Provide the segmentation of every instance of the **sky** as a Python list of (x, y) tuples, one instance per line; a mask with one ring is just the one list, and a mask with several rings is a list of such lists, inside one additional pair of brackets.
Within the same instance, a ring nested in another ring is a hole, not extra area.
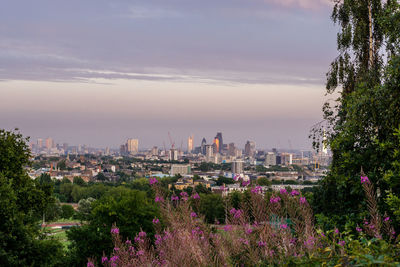
[(210, 144), (217, 132), (223, 132), (224, 142), (234, 142), (242, 148), (247, 140), (254, 140), (259, 148), (288, 148), (311, 149), (311, 142), (308, 138), (310, 128), (322, 119), (322, 103), (331, 96), (325, 96), (325, 75), (336, 54), (336, 29), (330, 18), (332, 4), (327, 0), (150, 0), (143, 1), (129, 0), (12, 0), (1, 0), (0, 16), (0, 128), (11, 129), (16, 127), (33, 141), (39, 138), (52, 137), (56, 142), (116, 148), (128, 138), (138, 138), (140, 148), (169, 145), (168, 131), (177, 145), (186, 147), (187, 137), (193, 133), (197, 146), (204, 136)]

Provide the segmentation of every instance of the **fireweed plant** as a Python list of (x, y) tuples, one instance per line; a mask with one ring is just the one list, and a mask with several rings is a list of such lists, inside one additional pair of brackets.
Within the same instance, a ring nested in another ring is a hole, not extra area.
[[(160, 207), (162, 218), (154, 218), (153, 223), (156, 233), (152, 239), (147, 236), (145, 232), (141, 232), (132, 240), (125, 240), (120, 236), (118, 228), (114, 225), (110, 231), (114, 245), (114, 249), (110, 256), (103, 255), (101, 262), (104, 266), (266, 266), (289, 266), (295, 264), (304, 266), (335, 265), (343, 266), (381, 264), (388, 266), (397, 266), (400, 248), (393, 229), (390, 224), (390, 218), (386, 216), (382, 219), (378, 211), (374, 188), (366, 176), (361, 176), (361, 183), (366, 195), (370, 217), (365, 219), (364, 224), (356, 227), (357, 237), (350, 234), (340, 233), (338, 229), (324, 232), (314, 226), (312, 210), (305, 197), (297, 191), (282, 190), (266, 200), (261, 187), (250, 187), (250, 199), (238, 209), (227, 207), (225, 226), (218, 223), (212, 225), (205, 223), (204, 217), (197, 212), (201, 196), (195, 192), (190, 197), (183, 191), (179, 196), (173, 195), (169, 200), (156, 179), (151, 179), (150, 183), (155, 193), (155, 200)], [(87, 266), (94, 266), (95, 261), (89, 260)], [(383, 237), (390, 241), (384, 241)]]

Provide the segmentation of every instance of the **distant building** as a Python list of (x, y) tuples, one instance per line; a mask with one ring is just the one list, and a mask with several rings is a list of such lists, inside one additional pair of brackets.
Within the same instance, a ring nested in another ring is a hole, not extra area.
[(235, 145), (234, 143), (230, 143), (228, 146), (228, 155), (230, 156), (234, 156), (232, 157), (236, 156), (236, 152), (235, 149), (236, 151)]
[(138, 143), (139, 143), (138, 139), (128, 139), (127, 142), (127, 153), (134, 155), (138, 153), (139, 149), (138, 151)]
[(159, 153), (158, 148), (157, 146), (154, 146), (151, 151), (151, 154), (154, 156), (158, 156)]
[(206, 158), (206, 159), (208, 162), (212, 161), (212, 158), (214, 154), (214, 149), (213, 145), (207, 145), (205, 146), (206, 154), (205, 152)]
[(256, 145), (254, 141), (247, 141), (247, 143), (245, 145), (245, 155), (249, 157), (254, 157), (255, 155), (256, 149)]
[(37, 138), (37, 146), (40, 150), (43, 146), (43, 139), (39, 138), (38, 140)]
[(266, 155), (265, 161), (265, 165), (268, 166), (273, 166), (277, 165), (276, 154), (273, 152), (268, 152)]
[(219, 131), (214, 139), (214, 142), (216, 150), (215, 154), (216, 153), (222, 153), (223, 149), (223, 142), (222, 133), (220, 132)]
[(45, 142), (46, 142), (46, 148), (49, 149), (53, 148), (54, 144), (53, 139), (51, 138), (47, 138)]
[(172, 160), (177, 161), (178, 159), (178, 150), (176, 149), (170, 149), (169, 154), (169, 160)]
[(244, 169), (243, 164), (244, 166), (244, 162), (242, 161), (233, 161), (231, 167), (232, 165), (231, 170), (232, 168), (232, 173), (237, 174), (242, 174)]
[(203, 138), (201, 144), (201, 153), (204, 155), (206, 155), (206, 147), (207, 143), (205, 138)]
[(193, 152), (194, 144), (194, 139), (193, 135), (192, 135), (188, 137), (187, 151), (188, 153), (192, 153)]
[(292, 165), (293, 163), (293, 154), (289, 153), (281, 153), (281, 164), (286, 165)]
[(175, 175), (179, 174), (183, 176), (185, 175), (189, 175), (191, 172), (191, 166), (188, 164), (184, 165), (180, 164), (172, 164), (171, 166), (171, 170), (170, 172), (171, 176), (175, 176)]

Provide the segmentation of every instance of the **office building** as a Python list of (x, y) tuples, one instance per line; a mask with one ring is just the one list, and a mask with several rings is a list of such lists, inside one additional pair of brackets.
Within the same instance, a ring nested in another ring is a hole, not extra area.
[(207, 143), (205, 138), (203, 138), (201, 144), (201, 153), (204, 155), (206, 155), (206, 147)]
[(245, 145), (245, 155), (248, 157), (254, 157), (255, 155), (256, 149), (256, 145), (254, 141), (247, 141)]
[(47, 138), (45, 142), (46, 144), (46, 148), (49, 149), (53, 148), (54, 143), (52, 138)]
[(134, 155), (137, 154), (139, 150), (138, 149), (138, 139), (128, 139), (127, 142), (127, 153), (132, 154), (130, 155)]
[(232, 173), (237, 174), (242, 174), (244, 169), (243, 168), (244, 162), (242, 161), (233, 161), (231, 167), (232, 165), (231, 169)]
[(268, 166), (273, 166), (277, 165), (276, 156), (277, 155), (273, 152), (268, 152), (266, 155), (265, 161), (265, 165)]
[(171, 167), (170, 175), (173, 176), (177, 175), (178, 174), (183, 176), (185, 175), (189, 175), (191, 172), (191, 166), (188, 164), (185, 165), (181, 164), (172, 164)]
[(39, 138), (38, 140), (37, 138), (37, 146), (40, 150), (43, 146), (43, 139)]
[(192, 134), (190, 137), (189, 135), (187, 147), (187, 151), (188, 153), (192, 153), (193, 152), (194, 144), (194, 137)]

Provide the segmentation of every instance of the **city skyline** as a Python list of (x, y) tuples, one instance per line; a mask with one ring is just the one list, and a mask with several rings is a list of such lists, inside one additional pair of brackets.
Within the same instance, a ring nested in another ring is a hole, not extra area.
[(240, 144), (249, 139), (263, 147), (288, 146), (288, 140), (297, 148), (310, 148), (312, 142), (308, 138), (310, 127), (320, 121), (322, 116), (322, 105), (326, 99), (324, 85), (326, 72), (336, 53), (335, 40), (336, 30), (329, 18), (331, 6), (324, 1), (293, 0), (289, 1), (261, 0), (209, 1), (156, 0), (146, 1), (71, 1), (56, 4), (48, 0), (36, 2), (27, 1), (7, 2), (0, 12), (0, 59), (0, 80), (2, 97), (0, 101), (0, 127), (8, 129), (18, 127), (23, 134), (34, 138), (49, 136), (70, 143), (115, 147), (126, 139), (133, 136), (141, 140), (142, 147), (161, 146), (169, 130), (175, 135), (177, 143), (185, 142), (191, 133), (195, 134), (197, 144), (204, 135), (210, 141), (217, 130), (224, 132), (228, 140)]

